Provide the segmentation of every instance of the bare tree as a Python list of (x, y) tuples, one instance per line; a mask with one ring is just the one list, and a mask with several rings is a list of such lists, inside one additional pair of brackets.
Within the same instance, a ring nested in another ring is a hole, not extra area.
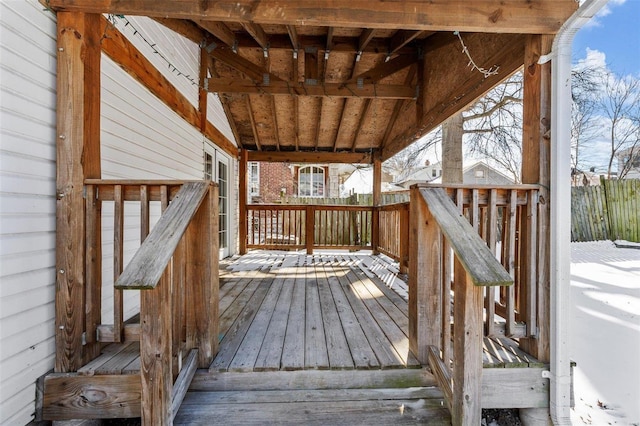
[(396, 181), (401, 181), (411, 174), (423, 165), (425, 152), (430, 148), (440, 142), (441, 138), (441, 129), (437, 128), (436, 130), (429, 133), (385, 162), (385, 167), (392, 172), (395, 177)]
[(605, 126), (610, 149), (607, 171), (608, 177), (612, 177), (614, 162), (618, 156), (624, 153), (630, 153), (629, 159), (633, 161), (621, 161), (617, 176), (622, 179), (633, 166), (634, 152), (640, 149), (640, 80), (631, 76), (617, 78), (609, 73), (604, 75), (603, 88), (603, 94), (599, 105), (606, 120)]

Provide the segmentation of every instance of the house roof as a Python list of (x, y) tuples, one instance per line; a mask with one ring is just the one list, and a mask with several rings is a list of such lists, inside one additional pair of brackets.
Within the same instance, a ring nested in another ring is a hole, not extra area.
[[(523, 65), (525, 34), (553, 34), (577, 8), (575, 0), (551, 0), (407, 1), (357, 0), (338, 2), (325, 0), (303, 1), (251, 0), (217, 1), (188, 0), (178, 1), (161, 0), (128, 2), (83, 0), (48, 0), (47, 4), (55, 10), (149, 16), (203, 47), (206, 89), (219, 94), (239, 147), (250, 151), (249, 160), (315, 162), (370, 162), (374, 156), (386, 160), (466, 106)], [(469, 65), (471, 56), (478, 67), (497, 70), (497, 74), (485, 76)]]

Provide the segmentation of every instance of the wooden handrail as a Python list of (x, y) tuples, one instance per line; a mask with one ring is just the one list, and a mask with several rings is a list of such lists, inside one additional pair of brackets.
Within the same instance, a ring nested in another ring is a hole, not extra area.
[(188, 226), (208, 192), (209, 182), (188, 182), (184, 184), (160, 219), (115, 283), (115, 288), (124, 290), (139, 289), (151, 289), (155, 288), (174, 253)]
[(512, 278), (491, 252), (485, 243), (469, 223), (460, 213), (443, 188), (421, 188), (420, 192), (439, 226), (474, 285), (479, 286), (506, 286), (514, 284)]

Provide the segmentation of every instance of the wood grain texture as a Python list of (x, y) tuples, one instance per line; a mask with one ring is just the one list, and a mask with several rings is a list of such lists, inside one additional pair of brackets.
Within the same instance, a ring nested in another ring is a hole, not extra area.
[(209, 189), (207, 181), (197, 183), (188, 183), (184, 185), (141, 246), (116, 282), (114, 287), (124, 289), (150, 289), (155, 287), (173, 254), (189, 223), (197, 211)]
[(56, 347), (55, 372), (74, 371), (81, 367), (83, 360), (82, 334), (85, 330), (86, 275), (85, 266), (85, 202), (83, 196), (84, 178), (100, 178), (100, 141), (99, 128), (100, 106), (100, 51), (97, 37), (99, 16), (74, 13), (61, 13), (58, 18), (57, 39), (57, 138), (56, 155), (57, 159), (56, 176), (56, 280), (55, 325)]

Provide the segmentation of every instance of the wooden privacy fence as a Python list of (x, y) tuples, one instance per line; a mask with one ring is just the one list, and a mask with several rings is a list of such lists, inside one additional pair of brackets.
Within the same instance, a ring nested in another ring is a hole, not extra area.
[(571, 233), (572, 241), (589, 241), (621, 239), (640, 243), (640, 180), (635, 179), (623, 180), (607, 180), (602, 177), (600, 186), (572, 187), (571, 195), (572, 199), (572, 224)]
[[(88, 281), (99, 283), (102, 269), (102, 212), (104, 203), (113, 203), (113, 209), (114, 315), (111, 323), (102, 324), (100, 286), (95, 284), (87, 298), (87, 340), (96, 339), (103, 342), (116, 342), (140, 339), (140, 374), (141, 414), (143, 424), (170, 424), (179, 406), (197, 367), (206, 368), (217, 354), (218, 342), (218, 186), (209, 182), (128, 181), (86, 180), (87, 259)], [(125, 203), (139, 204), (139, 217), (141, 245), (125, 269), (123, 255), (125, 220)], [(140, 290), (140, 324), (126, 325), (123, 320), (123, 291)], [(150, 207), (152, 202), (159, 203), (162, 213), (158, 221), (150, 232)]]
[(319, 205), (275, 205), (257, 204), (247, 206), (247, 249), (274, 249), (278, 250), (305, 249), (310, 253), (315, 249), (339, 248), (344, 249), (372, 249), (372, 224), (374, 211), (373, 207), (344, 205), (339, 206)]

